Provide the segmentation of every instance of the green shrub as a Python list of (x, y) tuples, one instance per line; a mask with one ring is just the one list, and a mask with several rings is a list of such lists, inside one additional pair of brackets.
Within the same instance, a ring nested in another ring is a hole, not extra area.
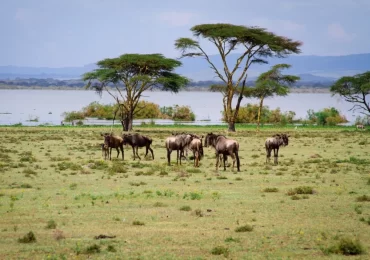
[(84, 253), (85, 254), (94, 254), (99, 253), (101, 252), (100, 245), (94, 244), (89, 246), (84, 250), (83, 254)]
[(346, 116), (341, 115), (337, 109), (333, 107), (329, 107), (331, 108), (324, 108), (324, 109), (317, 112), (316, 112), (311, 109), (307, 111), (308, 117), (308, 119), (312, 122), (310, 123), (315, 123), (318, 125), (327, 125), (332, 126), (336, 125), (340, 123), (345, 123), (349, 121), (344, 117)]
[(278, 188), (272, 187), (274, 188), (266, 188), (262, 191), (267, 192), (278, 192)]
[(36, 242), (36, 238), (33, 232), (31, 230), (30, 232), (26, 234), (23, 238), (19, 238), (18, 241), (20, 243), (32, 243)]
[(303, 194), (313, 194), (314, 192), (313, 188), (308, 186), (300, 186), (293, 189), (290, 189), (287, 193), (287, 195), (292, 196), (290, 195)]
[(137, 226), (141, 226), (145, 225), (145, 223), (141, 221), (135, 220), (135, 222), (134, 220), (132, 224)]
[(46, 226), (46, 229), (55, 229), (57, 226), (56, 222), (53, 220), (49, 220)]
[(363, 246), (360, 242), (359, 240), (354, 240), (350, 238), (344, 237), (339, 240), (336, 244), (327, 248), (322, 249), (323, 252), (327, 254), (334, 253), (334, 254), (351, 255), (359, 255), (364, 253), (365, 251)]
[(235, 229), (235, 232), (251, 232), (253, 230), (253, 226), (251, 226), (247, 224), (246, 225), (238, 227)]
[(211, 254), (216, 255), (224, 255), (224, 257), (228, 257), (229, 253), (229, 249), (223, 246), (218, 246), (214, 247), (211, 251)]
[(362, 196), (356, 198), (356, 201), (361, 202), (369, 202), (370, 200), (370, 196), (366, 195), (362, 195)]
[(182, 206), (181, 208), (180, 206), (180, 211), (191, 211), (191, 207), (189, 206)]

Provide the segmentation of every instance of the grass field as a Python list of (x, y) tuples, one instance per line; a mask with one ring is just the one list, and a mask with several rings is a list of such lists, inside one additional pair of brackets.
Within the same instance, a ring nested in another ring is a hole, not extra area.
[[(353, 127), (315, 128), (263, 128), (259, 134), (251, 127), (239, 127), (237, 133), (226, 133), (223, 127), (179, 127), (141, 126), (134, 129), (152, 137), (155, 160), (143, 159), (144, 149), (138, 150), (143, 160), (134, 162), (131, 147), (125, 147), (125, 160), (116, 159), (116, 150), (112, 151), (113, 161), (105, 161), (100, 150), (101, 132), (111, 131), (106, 127), (0, 127), (0, 259), (225, 259), (344, 259), (353, 254), (352, 259), (369, 259), (370, 245), (370, 130), (358, 131)], [(172, 166), (167, 166), (164, 140), (173, 131), (185, 131), (202, 134), (209, 132), (222, 133), (239, 141), (240, 145), (241, 172), (232, 172), (231, 167), (215, 172), (215, 156), (213, 148), (204, 148), (205, 155), (199, 168), (194, 168), (192, 161), (185, 161), (180, 167), (175, 164), (176, 155), (172, 152)], [(279, 166), (265, 165), (264, 139), (278, 132), (290, 133), (289, 146), (280, 149)], [(120, 128), (114, 128), (115, 133), (120, 134)]]

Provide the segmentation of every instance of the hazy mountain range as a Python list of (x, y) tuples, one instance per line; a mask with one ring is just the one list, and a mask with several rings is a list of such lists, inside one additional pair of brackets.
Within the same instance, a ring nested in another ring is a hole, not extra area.
[[(302, 82), (309, 81), (322, 82), (333, 81), (341, 76), (352, 75), (364, 72), (370, 70), (370, 53), (365, 54), (359, 54), (340, 56), (314, 56), (296, 55), (283, 59), (272, 58), (268, 59), (269, 64), (260, 65), (256, 64), (251, 67), (248, 72), (248, 79), (252, 80), (261, 73), (268, 70), (272, 66), (279, 63), (286, 63), (293, 66), (284, 73), (299, 75)], [(66, 67), (60, 68), (36, 67), (0, 66), (0, 79), (31, 78), (36, 78), (43, 79), (47, 78), (64, 79), (79, 79), (83, 73), (90, 71), (96, 68), (96, 64), (90, 64), (80, 67)], [(214, 80), (219, 81), (208, 64), (203, 58), (198, 57), (196, 58), (182, 58), (183, 66), (177, 69), (177, 72), (188, 77), (194, 81), (207, 81)], [(217, 68), (222, 68), (222, 62), (218, 55), (211, 55), (210, 58)], [(228, 64), (235, 64), (238, 54), (233, 54), (228, 56)]]

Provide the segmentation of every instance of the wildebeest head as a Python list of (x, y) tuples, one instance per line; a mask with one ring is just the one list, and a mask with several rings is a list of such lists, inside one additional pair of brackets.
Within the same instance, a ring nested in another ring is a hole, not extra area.
[(211, 132), (212, 133), (208, 133), (205, 138), (205, 142), (204, 145), (205, 147), (209, 147), (211, 144), (212, 146), (212, 144), (216, 138), (216, 135)]
[(282, 133), (281, 138), (283, 141), (283, 145), (286, 146), (287, 146), (289, 142), (289, 138), (288, 140), (289, 135), (285, 134), (283, 134)]
[(105, 146), (109, 147), (110, 143), (112, 142), (112, 137), (113, 139), (112, 135), (106, 134), (104, 136), (104, 142)]
[(123, 145), (125, 145), (129, 142), (131, 135), (129, 134), (123, 134), (122, 137), (123, 141)]

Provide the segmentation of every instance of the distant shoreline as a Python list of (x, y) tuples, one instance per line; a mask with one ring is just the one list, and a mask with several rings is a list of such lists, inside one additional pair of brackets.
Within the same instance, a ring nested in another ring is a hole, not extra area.
[[(18, 86), (1, 86), (0, 84), (0, 90), (53, 90), (64, 90), (85, 91), (94, 91), (92, 90), (87, 90), (83, 88), (69, 87), (44, 87), (34, 86), (30, 87)], [(290, 93), (330, 93), (330, 89), (328, 88), (316, 88), (304, 87), (296, 88), (298, 87), (294, 87), (290, 88)], [(183, 90), (181, 91), (186, 92), (210, 92), (209, 88), (201, 87), (190, 87)], [(157, 92), (162, 90), (150, 90)]]

